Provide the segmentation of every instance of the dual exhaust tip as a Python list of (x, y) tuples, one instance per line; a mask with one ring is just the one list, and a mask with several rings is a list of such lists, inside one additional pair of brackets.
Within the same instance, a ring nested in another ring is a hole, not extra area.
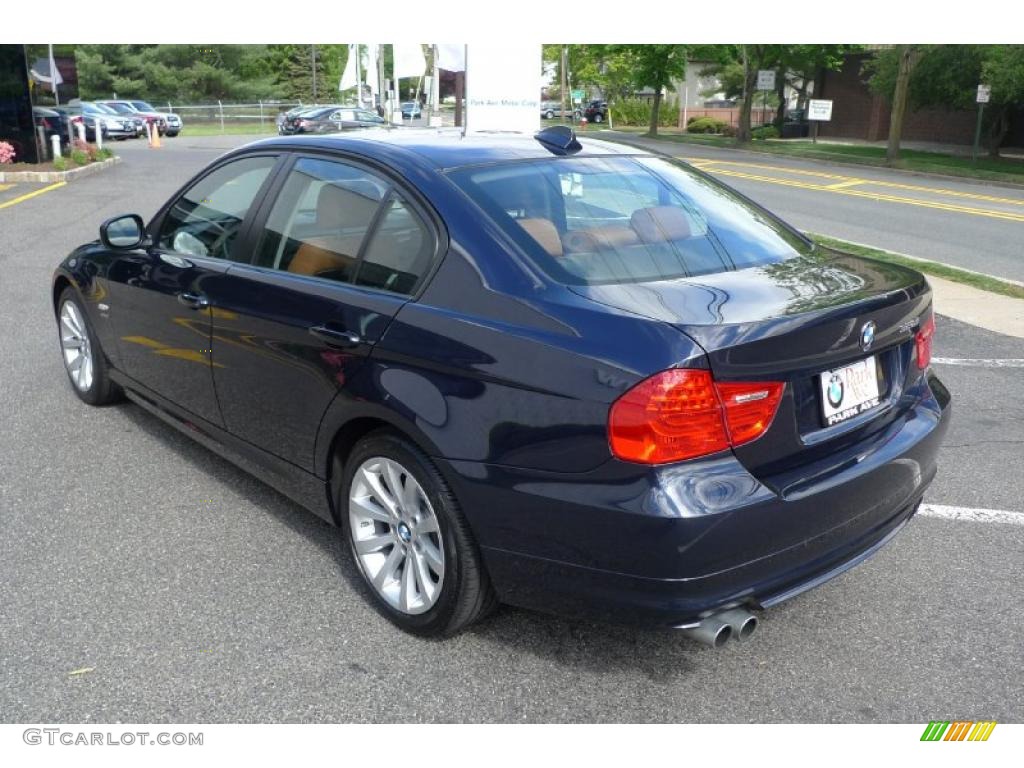
[(697, 626), (683, 629), (683, 633), (690, 638), (710, 647), (719, 648), (731, 639), (742, 641), (749, 639), (756, 630), (759, 622), (755, 615), (742, 608), (736, 608), (714, 614), (702, 620)]

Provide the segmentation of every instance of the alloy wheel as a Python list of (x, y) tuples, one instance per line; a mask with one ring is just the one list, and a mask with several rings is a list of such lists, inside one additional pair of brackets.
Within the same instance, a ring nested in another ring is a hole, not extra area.
[(442, 591), (445, 565), (445, 552), (437, 517), (421, 485), (401, 463), (385, 457), (373, 457), (363, 462), (354, 473), (349, 492), (349, 517), (351, 542), (361, 569), (368, 582), (386, 603), (400, 612), (412, 615), (424, 613), (435, 605)]
[(66, 368), (73, 383), (81, 392), (86, 392), (92, 387), (94, 372), (92, 352), (88, 334), (83, 317), (74, 303), (66, 300), (60, 309), (60, 335), (63, 355)]

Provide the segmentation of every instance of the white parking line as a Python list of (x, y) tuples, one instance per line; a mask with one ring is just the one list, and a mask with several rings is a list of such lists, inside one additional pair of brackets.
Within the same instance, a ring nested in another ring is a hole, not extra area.
[(1003, 358), (1001, 359), (988, 359), (984, 358), (978, 359), (946, 358), (942, 357), (933, 357), (932, 362), (936, 364), (958, 366), (984, 367), (995, 368), (1024, 368), (1024, 359)]
[(1024, 513), (1008, 511), (948, 506), (929, 504), (921, 504), (917, 514), (922, 516), (973, 522), (998, 523), (1018, 525), (1024, 525)]

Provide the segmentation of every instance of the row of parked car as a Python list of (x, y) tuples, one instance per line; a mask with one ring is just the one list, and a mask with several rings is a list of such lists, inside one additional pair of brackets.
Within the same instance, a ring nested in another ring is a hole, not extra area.
[(585, 117), (590, 123), (601, 123), (606, 120), (608, 107), (607, 102), (599, 100), (592, 100), (584, 107), (576, 107), (562, 111), (561, 103), (557, 101), (546, 100), (541, 102), (540, 114), (543, 119), (552, 119), (556, 117), (570, 118), (577, 121)]
[[(378, 127), (385, 124), (384, 118), (378, 111), (347, 105), (304, 105), (280, 114), (277, 120), (277, 130), (280, 135), (287, 135), (307, 133), (322, 134), (357, 128)], [(418, 102), (410, 101), (401, 104), (402, 119), (418, 119), (422, 117), (422, 108)]]
[(153, 125), (159, 134), (171, 137), (177, 136), (183, 128), (181, 117), (173, 113), (159, 112), (148, 103), (140, 100), (112, 100), (86, 101), (74, 100), (68, 104), (50, 107), (34, 106), (33, 111), (36, 124), (44, 129), (48, 142), (53, 134), (60, 136), (62, 144), (67, 145), (73, 132), (77, 135), (77, 124), (84, 124), (87, 141), (96, 141), (97, 128), (103, 139), (122, 140), (146, 135), (148, 124)]

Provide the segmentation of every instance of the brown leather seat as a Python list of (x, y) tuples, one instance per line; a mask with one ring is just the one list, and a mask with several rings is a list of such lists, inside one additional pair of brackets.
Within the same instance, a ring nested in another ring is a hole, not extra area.
[(566, 251), (573, 252), (593, 252), (599, 250), (613, 250), (639, 244), (640, 240), (636, 232), (628, 227), (605, 226), (569, 231), (562, 238), (563, 245)]
[(560, 257), (564, 254), (562, 242), (555, 224), (547, 218), (524, 218), (516, 220), (520, 225), (550, 256)]
[(380, 203), (379, 199), (330, 183), (325, 183), (318, 194), (316, 228), (326, 234), (304, 241), (288, 265), (288, 271), (308, 275), (315, 275), (322, 272), (352, 269), (367, 229)]

